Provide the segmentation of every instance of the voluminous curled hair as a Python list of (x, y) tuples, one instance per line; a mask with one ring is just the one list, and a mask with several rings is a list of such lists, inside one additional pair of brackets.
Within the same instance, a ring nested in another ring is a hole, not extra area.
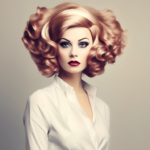
[(60, 39), (63, 34), (68, 28), (75, 27), (85, 27), (89, 29), (91, 33), (93, 40), (93, 44), (88, 56), (87, 61), (87, 67), (81, 72), (87, 75), (87, 76), (92, 77), (102, 74), (104, 72), (104, 68), (107, 62), (110, 63), (115, 63), (115, 56), (122, 54), (122, 49), (126, 46), (127, 32), (122, 29), (119, 23), (111, 10), (106, 9), (101, 11), (94, 9), (90, 7), (82, 7), (74, 3), (68, 2), (67, 3), (63, 3), (51, 9), (48, 9), (44, 7), (37, 7), (37, 11), (36, 14), (31, 15), (26, 27), (23, 35), (22, 40), (25, 46), (29, 51), (31, 56), (38, 68), (42, 75), (46, 77), (50, 77), (59, 72), (59, 68), (60, 68), (57, 57), (58, 51), (58, 43)]

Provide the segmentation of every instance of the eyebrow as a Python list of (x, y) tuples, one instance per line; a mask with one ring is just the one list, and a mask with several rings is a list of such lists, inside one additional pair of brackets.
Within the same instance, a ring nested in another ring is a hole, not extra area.
[[(64, 39), (65, 40), (69, 42), (71, 42), (69, 40), (65, 38), (61, 38), (60, 40)], [(87, 38), (83, 38), (79, 40), (78, 41), (78, 42), (84, 40), (82, 39), (86, 39), (90, 40)]]

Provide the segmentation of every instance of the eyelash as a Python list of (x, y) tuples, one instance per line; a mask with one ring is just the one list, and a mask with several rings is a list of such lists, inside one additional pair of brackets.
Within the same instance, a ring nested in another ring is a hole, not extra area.
[[(63, 48), (67, 48), (71, 46), (71, 44), (72, 43), (66, 42), (61, 42), (60, 44)], [(80, 42), (79, 45), (83, 45), (85, 46), (83, 47), (78, 46), (81, 48), (84, 48), (88, 46), (90, 44), (87, 42)], [(70, 45), (70, 46), (66, 46), (66, 45)], [(65, 45), (65, 46), (64, 47), (64, 45)]]

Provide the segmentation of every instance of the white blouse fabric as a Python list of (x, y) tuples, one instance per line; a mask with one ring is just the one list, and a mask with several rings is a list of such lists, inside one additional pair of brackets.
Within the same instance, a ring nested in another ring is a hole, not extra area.
[(68, 84), (57, 75), (55, 75), (53, 83), (49, 86), (42, 89), (40, 89), (35, 92), (29, 97), (27, 102), (23, 120), (25, 129), (26, 137), (26, 150), (108, 150), (109, 144), (109, 138), (110, 136), (109, 131), (110, 113), (108, 105), (102, 100), (96, 96), (97, 88), (89, 84), (82, 80), (82, 84), (84, 89), (87, 93), (92, 108), (93, 118), (92, 122), (85, 112), (82, 108), (78, 101), (73, 87)]

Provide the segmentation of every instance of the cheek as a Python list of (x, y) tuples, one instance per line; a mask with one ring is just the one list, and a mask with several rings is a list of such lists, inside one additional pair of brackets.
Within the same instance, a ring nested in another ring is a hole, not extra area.
[(63, 62), (67, 61), (67, 54), (63, 52), (60, 52), (58, 56), (59, 63), (63, 63)]
[(89, 53), (89, 51), (91, 50), (87, 49), (88, 50), (83, 53), (82, 54), (82, 60), (85, 62), (87, 62), (87, 60)]

